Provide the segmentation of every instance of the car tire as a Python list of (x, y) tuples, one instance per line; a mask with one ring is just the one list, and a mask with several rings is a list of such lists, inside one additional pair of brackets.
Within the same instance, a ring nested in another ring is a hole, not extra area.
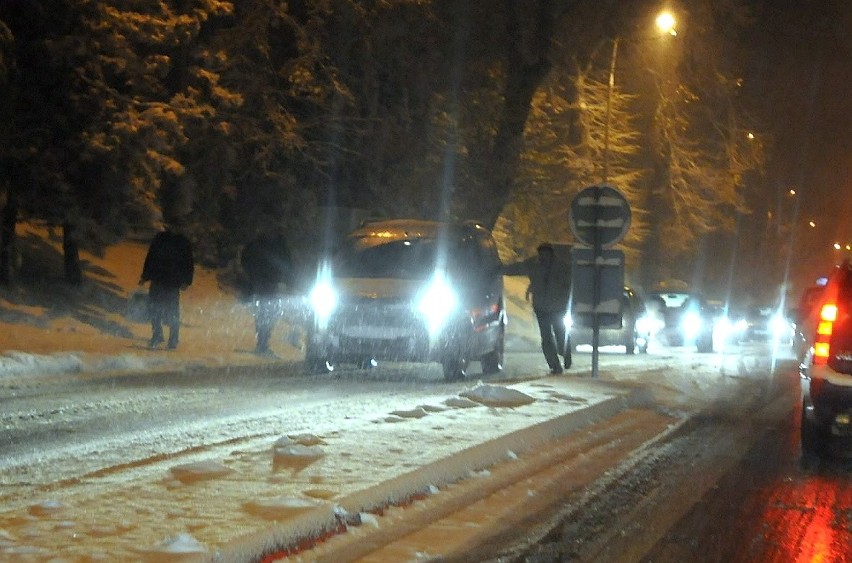
[(455, 381), (464, 380), (467, 376), (468, 360), (465, 358), (447, 358), (442, 361), (443, 374), (446, 381)]
[(366, 358), (360, 358), (357, 364), (358, 369), (365, 370), (373, 369), (376, 364), (374, 358), (368, 357), (370, 358), (364, 357)]
[(801, 448), (802, 460), (806, 463), (812, 460), (820, 458), (824, 449), (826, 436), (820, 427), (814, 422), (810, 420), (806, 414), (806, 408), (803, 400), (801, 411), (800, 442)]
[(634, 355), (636, 351), (636, 336), (635, 327), (629, 331), (629, 334), (625, 341), (625, 349), (627, 355)]
[(482, 356), (480, 360), (482, 372), (485, 375), (494, 375), (502, 372), (504, 363), (505, 336), (503, 328), (501, 329), (494, 350)]
[(310, 357), (312, 358), (306, 358), (304, 364), (306, 373), (310, 375), (318, 375), (330, 373), (334, 371), (334, 364), (324, 358)]
[(304, 372), (310, 375), (317, 375), (331, 373), (334, 369), (334, 365), (329, 358), (319, 354), (309, 345), (306, 351), (304, 363)]

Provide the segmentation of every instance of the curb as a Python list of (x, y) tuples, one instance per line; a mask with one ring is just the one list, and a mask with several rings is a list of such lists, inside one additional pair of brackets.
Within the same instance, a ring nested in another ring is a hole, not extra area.
[(317, 508), (301, 514), (271, 528), (236, 539), (209, 560), (218, 563), (236, 563), (256, 561), (272, 561), (276, 558), (297, 554), (335, 535), (345, 532), (348, 524), (358, 525), (362, 512), (381, 512), (390, 507), (410, 504), (414, 500), (428, 496), (434, 488), (451, 484), (469, 477), (472, 473), (486, 469), (510, 458), (514, 454), (522, 454), (550, 441), (563, 437), (581, 428), (610, 417), (627, 408), (647, 403), (647, 395), (640, 389), (633, 389), (618, 397), (610, 398), (583, 409), (551, 419), (469, 448), (446, 458), (440, 459), (410, 472), (339, 499), (335, 504)]

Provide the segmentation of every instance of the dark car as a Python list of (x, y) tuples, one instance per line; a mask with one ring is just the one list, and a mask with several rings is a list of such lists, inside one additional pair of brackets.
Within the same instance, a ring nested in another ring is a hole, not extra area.
[[(599, 346), (624, 346), (627, 354), (634, 354), (637, 350), (643, 353), (647, 352), (651, 329), (645, 317), (645, 306), (643, 300), (633, 288), (625, 286), (622, 297), (621, 308), (622, 323), (620, 328), (600, 328), (599, 333)], [(573, 347), (592, 344), (593, 333), (592, 328), (575, 326), (569, 316), (566, 322), (569, 329), (570, 341)]]
[(748, 309), (743, 317), (744, 325), (740, 341), (769, 341), (788, 344), (792, 342), (794, 324), (787, 314), (777, 307), (765, 306), (753, 306)]
[(698, 352), (713, 352), (713, 336), (717, 312), (714, 307), (711, 307), (700, 293), (688, 291), (652, 291), (646, 295), (646, 306), (649, 316), (655, 320), (657, 327), (652, 337), (669, 346), (696, 346)]
[(499, 373), (503, 366), (506, 314), (504, 306), (502, 268), (490, 230), (477, 223), (456, 224), (406, 219), (369, 222), (349, 234), (333, 257), (322, 265), (309, 297), (314, 319), (307, 338), (305, 364), (307, 371), (314, 373), (331, 371), (337, 363), (354, 363), (361, 367), (369, 367), (380, 361), (440, 362), (447, 380), (465, 378), (470, 361), (479, 361), (484, 374)]
[(818, 453), (828, 437), (852, 437), (852, 335), (852, 266), (846, 262), (836, 268), (820, 296), (820, 300), (801, 321), (802, 344), (799, 349), (802, 401), (801, 430), (801, 444), (804, 453)]

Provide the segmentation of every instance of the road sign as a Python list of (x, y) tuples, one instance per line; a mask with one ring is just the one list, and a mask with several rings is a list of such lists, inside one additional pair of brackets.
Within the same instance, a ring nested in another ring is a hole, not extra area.
[(628, 202), (620, 191), (609, 185), (597, 185), (583, 189), (572, 201), (569, 211), (569, 225), (574, 236), (582, 243), (592, 247), (607, 248), (621, 241), (626, 234), (631, 222), (631, 210)]
[(622, 252), (608, 248), (623, 239), (630, 225), (631, 213), (629, 203), (620, 191), (609, 185), (602, 184), (585, 188), (572, 200), (569, 211), (569, 226), (576, 239), (591, 248), (577, 250), (572, 261), (572, 314), (581, 325), (593, 327), (592, 377), (596, 378), (598, 374), (600, 328), (621, 325), (621, 313), (624, 271), (624, 257)]
[(624, 286), (624, 253), (620, 250), (606, 249), (596, 258), (592, 249), (575, 247), (572, 251), (572, 294), (571, 313), (573, 322), (579, 326), (593, 327), (597, 321), (599, 328), (621, 328)]

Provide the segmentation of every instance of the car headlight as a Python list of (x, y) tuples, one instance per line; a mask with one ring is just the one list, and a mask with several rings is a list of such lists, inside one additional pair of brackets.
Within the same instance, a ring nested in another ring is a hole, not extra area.
[(782, 314), (775, 314), (770, 321), (769, 326), (771, 333), (775, 339), (779, 339), (788, 335), (792, 325)]
[(681, 328), (684, 333), (685, 339), (690, 340), (695, 339), (702, 329), (703, 322), (699, 314), (693, 311), (691, 311), (686, 313), (683, 319), (682, 318)]
[(636, 331), (641, 334), (646, 335), (653, 335), (662, 330), (665, 325), (664, 321), (655, 315), (645, 314), (638, 318), (636, 322)]
[(713, 335), (714, 339), (718, 339), (725, 340), (734, 339), (745, 330), (746, 324), (744, 320), (739, 319), (735, 322), (730, 317), (723, 315), (716, 319), (713, 326)]
[(418, 304), (418, 311), (426, 320), (430, 335), (434, 335), (444, 327), (448, 319), (456, 308), (458, 301), (454, 291), (443, 273), (438, 272), (434, 274), (428, 285), (419, 297)]
[(316, 321), (321, 328), (325, 328), (331, 315), (337, 306), (339, 298), (338, 294), (331, 282), (331, 276), (328, 267), (323, 267), (320, 271), (316, 283), (309, 294), (309, 302), (315, 316)]

